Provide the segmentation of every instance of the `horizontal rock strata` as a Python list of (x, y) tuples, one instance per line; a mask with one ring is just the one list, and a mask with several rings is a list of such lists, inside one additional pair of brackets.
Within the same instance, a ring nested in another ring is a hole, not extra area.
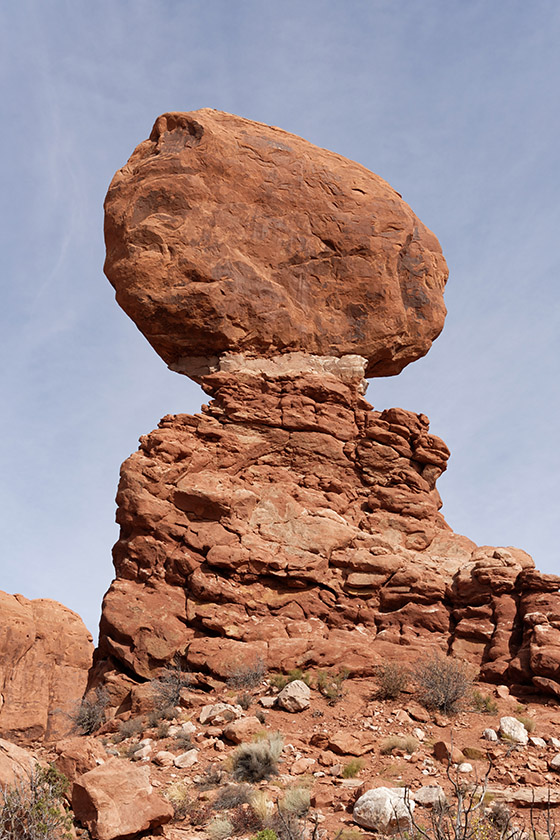
[(354, 358), (342, 367), (346, 376), (304, 369), (218, 371), (204, 380), (215, 399), (198, 415), (166, 416), (122, 467), (117, 503), (121, 534), (113, 552), (117, 576), (105, 598), (95, 672), (97, 680), (124, 673), (136, 680), (148, 679), (179, 651), (193, 669), (225, 677), (238, 667), (260, 658), (271, 668), (344, 667), (357, 674), (371, 674), (377, 664), (407, 647), (407, 662), (434, 645), (479, 664), (486, 679), (528, 681), (553, 693), (558, 690), (560, 578), (538, 574), (529, 555), (519, 549), (482, 547), (452, 532), (442, 517), (436, 482), (446, 467), (449, 451), (443, 441), (429, 432), (428, 418), (399, 408), (375, 412), (363, 397), (360, 362)]

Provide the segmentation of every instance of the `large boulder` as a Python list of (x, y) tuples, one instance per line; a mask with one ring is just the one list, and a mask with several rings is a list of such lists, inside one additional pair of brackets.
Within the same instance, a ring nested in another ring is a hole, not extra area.
[(294, 351), (328, 357), (356, 353), (367, 359), (367, 376), (395, 375), (406, 365), (425, 354), (443, 327), (445, 312), (443, 293), (448, 271), (438, 241), (391, 186), (362, 166), (275, 127), (214, 110), (204, 109), (189, 113), (168, 113), (158, 117), (148, 140), (141, 143), (111, 183), (105, 204), (106, 270), (120, 304), (171, 368), (195, 376), (192, 356), (207, 364), (228, 351), (267, 357)]
[(37, 762), (34, 756), (25, 749), (5, 740), (0, 739), (0, 790), (10, 786), (19, 781), (28, 778), (36, 767)]
[(356, 802), (353, 809), (353, 820), (360, 825), (382, 835), (401, 834), (411, 829), (411, 818), (416, 805), (409, 795), (407, 789), (379, 787), (365, 792)]
[(77, 821), (88, 829), (94, 840), (117, 840), (143, 832), (169, 822), (173, 815), (173, 809), (170, 803), (154, 792), (150, 780), (150, 772), (148, 767), (138, 767), (118, 758), (111, 758), (105, 763), (87, 772), (74, 782), (72, 793), (72, 810)]
[(46, 599), (29, 600), (20, 595), (11, 595), (0, 591), (0, 610), (2, 617), (0, 628), (0, 735), (23, 744), (43, 739), (51, 742), (69, 733), (73, 727), (72, 717), (85, 690), (93, 652), (92, 637), (78, 615), (59, 603)]

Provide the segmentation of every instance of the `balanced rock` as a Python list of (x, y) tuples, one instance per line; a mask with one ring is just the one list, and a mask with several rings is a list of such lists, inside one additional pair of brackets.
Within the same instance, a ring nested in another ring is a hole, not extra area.
[(24, 744), (43, 739), (50, 741), (55, 740), (69, 733), (73, 727), (72, 717), (85, 691), (93, 651), (92, 638), (79, 616), (61, 604), (48, 599), (29, 600), (20, 595), (11, 595), (0, 591), (0, 610), (3, 619), (0, 625), (0, 736)]
[(265, 357), (297, 351), (323, 356), (361, 355), (367, 359), (367, 376), (397, 374), (403, 367), (426, 353), (444, 325), (443, 291), (448, 271), (437, 240), (389, 184), (362, 166), (282, 130), (209, 108), (189, 113), (168, 113), (158, 117), (148, 140), (141, 143), (111, 183), (105, 205), (106, 271), (119, 303), (171, 368), (195, 377), (227, 351)]

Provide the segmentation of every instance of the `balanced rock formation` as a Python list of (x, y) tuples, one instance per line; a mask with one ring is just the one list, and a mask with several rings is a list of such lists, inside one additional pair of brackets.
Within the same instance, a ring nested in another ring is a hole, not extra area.
[(476, 663), (487, 680), (526, 682), (560, 696), (560, 578), (538, 574), (528, 554), (515, 548), (480, 547), (452, 531), (443, 519), (436, 483), (448, 463), (449, 449), (430, 431), (427, 417), (397, 408), (376, 412), (364, 398), (365, 376), (392, 374), (425, 352), (443, 324), (442, 292), (447, 271), (437, 242), (390, 187), (363, 168), (278, 130), (206, 109), (192, 114), (165, 114), (112, 182), (106, 204), (107, 270), (119, 301), (170, 367), (194, 377), (213, 398), (200, 414), (167, 416), (123, 465), (117, 499), (121, 534), (114, 550), (116, 578), (105, 597), (92, 683), (106, 682), (114, 705), (130, 702), (130, 691), (180, 654), (192, 669), (223, 677), (258, 660), (280, 670), (310, 666), (341, 667), (367, 675), (388, 658), (414, 658), (435, 646)]
[(367, 376), (397, 374), (406, 364), (424, 355), (444, 325), (443, 291), (448, 272), (438, 241), (387, 183), (358, 164), (278, 129), (207, 108), (187, 114), (171, 113), (158, 117), (149, 139), (141, 143), (111, 183), (105, 205), (106, 273), (116, 290), (117, 300), (169, 366), (194, 377), (208, 370), (225, 351), (263, 357), (298, 351), (320, 355), (360, 354), (367, 359)]
[(10, 595), (0, 591), (0, 607), (2, 622), (0, 628), (0, 736), (9, 740), (24, 744), (39, 740), (55, 740), (70, 732), (73, 726), (72, 716), (85, 691), (93, 652), (92, 637), (77, 614), (57, 602), (47, 599), (29, 600), (20, 595)]

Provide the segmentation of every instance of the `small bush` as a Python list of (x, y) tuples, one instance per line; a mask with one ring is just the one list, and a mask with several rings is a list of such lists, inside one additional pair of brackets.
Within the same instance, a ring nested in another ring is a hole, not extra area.
[(244, 803), (233, 808), (229, 813), (228, 817), (233, 826), (234, 834), (247, 836), (251, 832), (257, 831), (263, 827), (263, 821), (250, 804)]
[(387, 663), (379, 668), (375, 677), (378, 684), (377, 697), (382, 700), (391, 700), (395, 699), (406, 689), (410, 676), (410, 674), (407, 668), (397, 663)]
[(174, 819), (181, 820), (185, 819), (189, 812), (191, 806), (191, 802), (188, 790), (182, 782), (176, 781), (171, 784), (165, 793), (166, 797), (171, 804), (174, 810)]
[(192, 684), (192, 675), (187, 671), (183, 670), (180, 659), (180, 657), (176, 656), (173, 663), (166, 666), (163, 670), (160, 676), (151, 682), (155, 695), (157, 708), (163, 711), (177, 706), (179, 702), (182, 689)]
[(353, 778), (357, 776), (364, 766), (364, 760), (357, 758), (355, 759), (351, 759), (344, 767), (342, 773), (342, 777), (346, 779)]
[(274, 830), (269, 828), (265, 828), (257, 833), (252, 840), (278, 840), (278, 836)]
[(246, 712), (250, 707), (252, 705), (253, 699), (252, 695), (246, 691), (237, 696), (236, 703)]
[(471, 693), (474, 711), (484, 714), (489, 714), (494, 715), (498, 713), (498, 706), (495, 700), (489, 695), (484, 694), (476, 689)]
[(237, 689), (246, 689), (253, 688), (261, 684), (266, 673), (266, 668), (264, 660), (260, 657), (256, 657), (252, 662), (239, 665), (232, 669), (227, 681), (229, 687)]
[(272, 685), (281, 690), (289, 683), (296, 680), (301, 680), (309, 686), (312, 682), (312, 678), (309, 672), (305, 672), (298, 668), (289, 671), (287, 674), (272, 674), (270, 680)]
[(338, 672), (332, 672), (318, 671), (316, 679), (316, 684), (319, 691), (327, 700), (330, 705), (335, 705), (338, 701), (342, 699), (344, 693), (342, 685), (344, 681), (348, 678), (349, 673), (346, 669)]
[(299, 786), (287, 788), (278, 805), (279, 810), (302, 817), (309, 811), (310, 805), (310, 793), (308, 789), (304, 787)]
[(532, 733), (535, 729), (536, 723), (534, 719), (523, 715), (518, 715), (516, 718), (519, 722), (523, 724), (528, 733)]
[(402, 736), (396, 735), (385, 738), (380, 745), (380, 753), (383, 755), (388, 755), (393, 753), (395, 749), (401, 750), (410, 755), (415, 752), (419, 745), (418, 740), (412, 736)]
[(72, 837), (71, 832), (72, 820), (65, 810), (62, 802), (68, 786), (67, 778), (53, 767), (46, 768), (40, 767), (31, 772), (27, 779), (17, 781), (14, 785), (0, 791), (0, 837), (4, 840), (68, 840)]
[(161, 740), (166, 739), (169, 735), (169, 722), (165, 721), (160, 721), (157, 727), (156, 737)]
[(224, 775), (224, 770), (215, 762), (206, 766), (200, 775), (198, 781), (196, 782), (197, 786), (200, 790), (209, 790), (218, 787), (222, 782)]
[(458, 711), (461, 705), (470, 692), (472, 681), (463, 664), (455, 659), (436, 653), (427, 661), (418, 663), (414, 670), (413, 675), (418, 687), (418, 696), (420, 701), (426, 708), (437, 710), (449, 715)]
[(234, 827), (230, 820), (224, 817), (214, 817), (211, 822), (207, 825), (206, 830), (211, 840), (226, 840), (231, 837), (234, 831)]
[(258, 782), (278, 774), (277, 764), (282, 748), (282, 742), (271, 736), (265, 740), (241, 744), (234, 752), (232, 758), (232, 774), (235, 781)]
[(105, 721), (105, 710), (109, 701), (109, 697), (107, 692), (103, 687), (99, 687), (84, 697), (70, 716), (73, 723), (76, 729), (80, 734), (89, 735), (97, 731)]
[(122, 741), (139, 734), (143, 732), (144, 724), (141, 718), (131, 718), (127, 720), (119, 722), (118, 739)]
[(266, 722), (266, 715), (263, 709), (259, 709), (255, 711), (255, 716), (257, 719), (261, 724), (265, 724)]
[(252, 793), (252, 789), (250, 785), (244, 783), (242, 784), (231, 784), (226, 786), (219, 791), (213, 803), (212, 807), (216, 810), (228, 810), (242, 804), (251, 802)]

